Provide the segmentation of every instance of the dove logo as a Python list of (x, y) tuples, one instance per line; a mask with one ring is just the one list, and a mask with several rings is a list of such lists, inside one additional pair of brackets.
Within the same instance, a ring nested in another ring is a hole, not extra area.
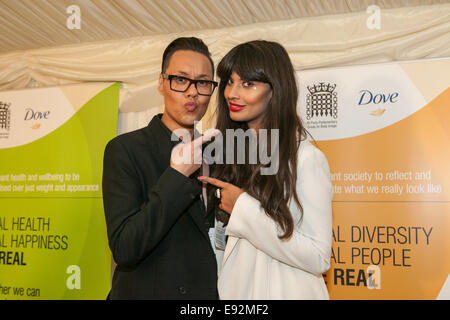
[(363, 105), (368, 105), (373, 103), (373, 104), (377, 105), (381, 103), (384, 104), (389, 102), (390, 103), (394, 103), (398, 102), (399, 93), (398, 92), (388, 93), (389, 94), (381, 93), (373, 93), (369, 90), (361, 90), (358, 105), (362, 106)]
[(30, 108), (28, 108), (24, 111), (26, 111), (24, 119), (26, 121), (31, 120), (35, 120), (48, 119), (48, 117), (50, 113), (50, 111), (40, 112), (42, 111), (36, 111)]

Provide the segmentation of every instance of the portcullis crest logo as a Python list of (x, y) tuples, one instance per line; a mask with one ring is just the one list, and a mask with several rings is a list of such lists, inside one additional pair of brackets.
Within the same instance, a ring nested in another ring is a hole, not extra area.
[(306, 113), (307, 121), (315, 117), (332, 117), (333, 119), (337, 119), (337, 92), (333, 90), (335, 90), (337, 84), (327, 84), (320, 82), (321, 83), (310, 86), (306, 86), (309, 92), (306, 97), (307, 106), (306, 109)]
[(0, 138), (8, 138), (9, 136), (10, 124), (11, 112), (11, 108), (10, 110), (11, 103), (7, 103), (0, 101)]

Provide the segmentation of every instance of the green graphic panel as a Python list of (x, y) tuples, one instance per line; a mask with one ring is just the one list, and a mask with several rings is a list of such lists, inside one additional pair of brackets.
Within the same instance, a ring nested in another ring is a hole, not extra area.
[(116, 135), (119, 88), (119, 84), (113, 84), (96, 95), (65, 123), (49, 134), (31, 143), (14, 148), (0, 149), (0, 199), (1, 203), (0, 220), (0, 299), (105, 299), (110, 288), (110, 264), (111, 258), (108, 246), (101, 192), (101, 184), (103, 153), (107, 142)]

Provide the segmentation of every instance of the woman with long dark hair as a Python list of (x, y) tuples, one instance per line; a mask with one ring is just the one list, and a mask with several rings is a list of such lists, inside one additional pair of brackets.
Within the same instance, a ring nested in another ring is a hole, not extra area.
[[(203, 183), (208, 183), (209, 203), (217, 207), (216, 218), (225, 225), (227, 240), (218, 282), (220, 299), (328, 299), (328, 293), (321, 274), (329, 269), (331, 250), (332, 228), (331, 202), (332, 198), (332, 188), (328, 163), (322, 152), (306, 140), (307, 134), (297, 113), (298, 89), (292, 64), (285, 49), (278, 43), (259, 40), (238, 45), (225, 55), (218, 66), (217, 72), (220, 79), (218, 102), (217, 128), (221, 131), (224, 139), (223, 159), (225, 163), (215, 165), (212, 177), (198, 177)], [(244, 150), (246, 162), (236, 161), (240, 150)], [(233, 143), (238, 134), (246, 133), (240, 144)], [(256, 155), (260, 156), (256, 161), (247, 161)], [(271, 163), (263, 161), (270, 157)], [(237, 134), (230, 135), (230, 129)], [(242, 141), (249, 142), (242, 146)]]

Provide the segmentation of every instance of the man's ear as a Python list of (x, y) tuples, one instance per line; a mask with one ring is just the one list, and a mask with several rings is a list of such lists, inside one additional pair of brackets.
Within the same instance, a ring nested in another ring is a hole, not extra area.
[(160, 73), (158, 81), (158, 91), (161, 92), (159, 93), (163, 95), (163, 80), (164, 80), (161, 73)]

